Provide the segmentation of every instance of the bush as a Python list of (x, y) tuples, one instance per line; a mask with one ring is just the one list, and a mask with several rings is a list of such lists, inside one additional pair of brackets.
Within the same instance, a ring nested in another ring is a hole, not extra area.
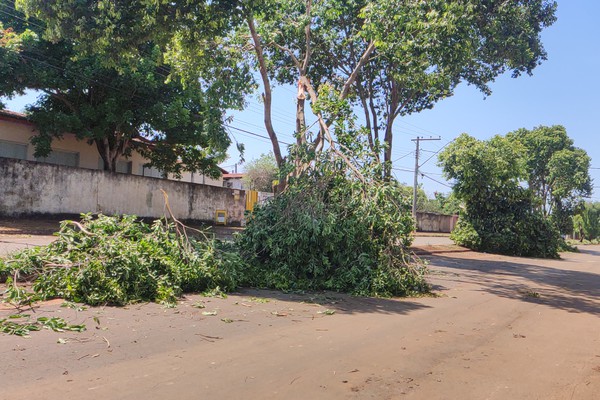
[(551, 222), (535, 212), (518, 212), (518, 206), (510, 212), (506, 210), (485, 216), (480, 219), (473, 218), (465, 213), (461, 214), (458, 222), (450, 237), (457, 244), (478, 251), (518, 256), (550, 258), (558, 258), (558, 252), (564, 249), (566, 244), (560, 237), (558, 231)]
[(221, 288), (228, 291), (237, 287), (239, 279), (238, 271), (241, 261), (235, 252), (223, 251), (219, 242), (213, 239), (198, 239), (182, 234), (181, 228), (158, 219), (151, 226), (137, 220), (135, 216), (112, 217), (100, 215), (95, 218), (85, 214), (81, 222), (63, 221), (56, 241), (47, 246), (33, 248), (16, 253), (3, 269), (11, 275), (16, 271), (20, 276), (34, 279), (33, 289), (44, 298), (59, 297), (92, 305), (107, 304), (121, 305), (141, 301), (173, 302), (184, 292)]
[(428, 290), (423, 278), (424, 268), (413, 263), (408, 250), (414, 225), (410, 212), (410, 207), (397, 183), (372, 181), (366, 184), (330, 169), (313, 169), (291, 183), (286, 191), (267, 203), (256, 208), (248, 220), (246, 229), (238, 238), (237, 243), (248, 264), (245, 285), (288, 290), (330, 290), (348, 292), (359, 295), (387, 296), (408, 294)]

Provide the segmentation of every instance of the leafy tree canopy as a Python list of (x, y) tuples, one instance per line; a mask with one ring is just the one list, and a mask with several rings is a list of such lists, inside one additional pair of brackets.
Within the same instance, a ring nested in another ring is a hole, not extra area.
[(568, 137), (566, 130), (562, 125), (549, 126), (540, 126), (531, 130), (520, 129), (507, 135), (511, 140), (519, 141), (524, 147), (525, 151), (524, 155), (527, 166), (526, 178), (530, 189), (533, 190), (540, 202), (540, 206), (545, 216), (551, 216), (561, 231), (566, 233), (571, 231), (571, 216), (575, 213), (583, 198), (591, 196), (592, 186), (589, 171), (591, 160), (585, 151), (574, 146), (573, 140)]
[[(104, 170), (115, 171), (117, 157), (128, 156), (134, 148), (148, 158), (153, 165), (164, 171), (179, 174), (184, 170), (199, 171), (214, 176), (221, 174), (216, 165), (225, 159), (230, 140), (224, 129), (222, 115), (225, 108), (238, 106), (244, 93), (222, 96), (221, 81), (189, 81), (184, 83), (182, 78), (171, 74), (172, 67), (163, 62), (163, 52), (156, 43), (148, 41), (136, 47), (138, 54), (134, 62), (125, 59), (110, 66), (105, 64), (103, 56), (82, 52), (68, 40), (57, 38), (47, 39), (47, 30), (56, 29), (37, 19), (28, 19), (14, 8), (6, 6), (0, 16), (0, 95), (11, 96), (32, 89), (43, 92), (36, 103), (27, 107), (29, 118), (39, 126), (40, 134), (33, 139), (37, 157), (49, 154), (51, 141), (66, 132), (74, 133), (78, 139), (95, 144), (104, 162)], [(62, 2), (51, 2), (56, 5)]]
[[(555, 21), (556, 2), (547, 0), (525, 1), (454, 0), (408, 1), (330, 0), (326, 1), (304, 0), (215, 1), (195, 0), (181, 2), (137, 0), (62, 1), (18, 0), (18, 4), (29, 13), (48, 21), (47, 36), (54, 38), (70, 38), (81, 48), (102, 53), (112, 60), (139, 54), (138, 46), (151, 40), (161, 45), (163, 57), (183, 76), (209, 70), (233, 83), (236, 90), (254, 86), (252, 79), (226, 79), (241, 76), (235, 71), (243, 59), (246, 66), (258, 72), (264, 90), (265, 126), (272, 142), (274, 155), (279, 166), (285, 162), (271, 118), (271, 93), (273, 84), (299, 84), (295, 130), (298, 142), (316, 153), (335, 143), (328, 129), (338, 121), (336, 114), (322, 115), (320, 102), (336, 98), (364, 111), (371, 150), (381, 155), (387, 166), (381, 173), (389, 178), (393, 137), (392, 129), (395, 118), (431, 107), (439, 100), (452, 95), (460, 81), (475, 85), (486, 94), (490, 94), (489, 82), (508, 70), (515, 76), (531, 72), (547, 57), (540, 38), (541, 31)], [(319, 120), (314, 127), (306, 125), (306, 98)], [(207, 59), (223, 56), (222, 71), (207, 66)]]
[(538, 127), (531, 131), (522, 129), (504, 136), (496, 136), (487, 141), (478, 140), (466, 134), (461, 135), (440, 154), (439, 161), (447, 178), (455, 180), (454, 195), (466, 205), (461, 217), (462, 221), (452, 235), (458, 242), (472, 248), (509, 254), (540, 256), (556, 256), (562, 241), (558, 231), (569, 232), (572, 226), (564, 222), (570, 220), (584, 196), (590, 194), (589, 158), (583, 150), (575, 148), (562, 126), (549, 127)]
[(600, 202), (586, 202), (584, 206), (573, 219), (574, 229), (580, 236), (581, 242), (585, 239), (590, 240), (595, 240), (600, 238)]

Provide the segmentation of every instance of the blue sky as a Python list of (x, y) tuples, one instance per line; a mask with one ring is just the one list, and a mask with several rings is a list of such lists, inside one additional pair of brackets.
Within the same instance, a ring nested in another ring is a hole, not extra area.
[[(596, 22), (600, 11), (600, 2), (592, 0), (563, 0), (558, 2), (558, 21), (542, 33), (544, 45), (548, 53), (548, 60), (534, 70), (533, 76), (522, 76), (516, 79), (506, 76), (499, 77), (491, 86), (493, 94), (486, 98), (472, 86), (460, 85), (454, 96), (439, 102), (433, 109), (396, 120), (393, 151), (395, 174), (401, 182), (412, 184), (412, 171), (414, 167), (414, 143), (410, 140), (418, 136), (440, 135), (441, 141), (424, 142), (420, 160), (425, 160), (442, 146), (464, 132), (481, 139), (487, 139), (496, 134), (503, 134), (522, 127), (530, 129), (536, 126), (560, 124), (565, 126), (570, 137), (574, 139), (575, 145), (586, 150), (592, 159), (592, 167), (597, 168), (590, 171), (597, 187), (592, 199), (600, 201), (600, 145), (593, 143), (600, 140), (600, 115), (600, 25)], [(295, 92), (292, 87), (277, 87), (275, 91), (274, 112), (274, 124), (282, 142), (291, 142), (294, 128)], [(256, 97), (250, 100), (246, 110), (233, 113), (232, 126), (261, 135), (266, 135), (262, 121), (262, 107)], [(249, 161), (271, 150), (270, 141), (232, 129), (231, 134), (237, 141), (246, 144), (245, 160)], [(428, 178), (419, 178), (428, 195), (437, 191), (449, 192), (448, 182), (444, 181), (434, 157), (421, 168), (430, 177), (442, 183), (438, 183)], [(33, 96), (7, 101), (9, 109), (20, 111)], [(231, 171), (239, 156), (233, 147), (231, 157), (223, 166)], [(243, 164), (237, 170), (243, 170)]]

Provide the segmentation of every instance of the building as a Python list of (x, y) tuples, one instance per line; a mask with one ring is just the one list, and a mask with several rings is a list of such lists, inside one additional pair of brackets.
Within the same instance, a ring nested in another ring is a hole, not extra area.
[[(62, 138), (53, 140), (52, 145), (52, 152), (46, 158), (35, 158), (34, 153), (34, 147), (31, 143), (31, 138), (37, 134), (36, 126), (26, 118), (26, 114), (5, 110), (0, 110), (0, 157), (11, 158), (96, 170), (103, 170), (103, 163), (96, 147), (92, 144), (77, 139), (74, 134), (65, 133)], [(223, 187), (223, 178), (214, 179), (199, 173), (184, 172), (180, 179), (173, 176), (166, 176), (159, 170), (145, 166), (149, 161), (134, 151), (129, 158), (123, 157), (117, 161), (117, 172), (119, 173), (182, 181), (184, 182), (204, 184)], [(228, 172), (222, 169), (223, 174)]]
[(244, 173), (224, 173), (222, 179), (223, 177), (223, 186), (229, 188), (234, 189), (243, 190), (247, 189), (244, 184), (243, 179), (245, 175)]

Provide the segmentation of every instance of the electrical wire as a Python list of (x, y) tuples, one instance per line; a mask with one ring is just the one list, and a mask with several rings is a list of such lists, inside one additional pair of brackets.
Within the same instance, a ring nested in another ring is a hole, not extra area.
[(421, 173), (421, 176), (429, 179), (439, 184), (449, 188), (452, 189), (453, 189), (453, 187), (447, 184), (437, 180), (427, 175), (428, 174)]
[(429, 161), (436, 155), (440, 152), (447, 146), (455, 140), (456, 139), (453, 139), (445, 144), (439, 149), (430, 156), (429, 158), (419, 165), (419, 167), (423, 166), (424, 165)]
[[(270, 137), (259, 134), (233, 126), (228, 124), (224, 124), (224, 126), (234, 130), (248, 134), (257, 137), (271, 141)], [(279, 143), (287, 145), (291, 145), (291, 143), (289, 143), (279, 140), (277, 140)]]

